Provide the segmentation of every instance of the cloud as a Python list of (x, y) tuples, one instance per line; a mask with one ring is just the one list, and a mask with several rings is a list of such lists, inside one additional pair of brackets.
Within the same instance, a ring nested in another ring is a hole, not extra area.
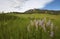
[(25, 2), (25, 3), (21, 8), (21, 10), (22, 12), (27, 10), (36, 8), (40, 8), (40, 9), (45, 7), (47, 4), (52, 2), (54, 0), (29, 0)]
[(48, 4), (54, 1), (52, 0), (4, 0), (0, 1), (0, 11), (17, 11), (22, 12), (26, 11), (30, 9), (38, 8), (42, 9), (43, 8)]

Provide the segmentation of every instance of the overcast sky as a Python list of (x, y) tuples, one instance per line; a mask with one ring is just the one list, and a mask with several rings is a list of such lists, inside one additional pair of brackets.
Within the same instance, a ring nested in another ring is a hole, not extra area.
[[(50, 9), (51, 11), (52, 9), (55, 10), (56, 9), (56, 10), (60, 10), (60, 9), (59, 9), (60, 8), (59, 6), (60, 6), (59, 2), (60, 3), (60, 1), (59, 0), (0, 0), (0, 11), (10, 12), (9, 11), (17, 11), (17, 12), (23, 12), (30, 9), (34, 9), (35, 7), (36, 9)], [(57, 8), (58, 6), (59, 8)], [(56, 5), (58, 5), (56, 6)]]

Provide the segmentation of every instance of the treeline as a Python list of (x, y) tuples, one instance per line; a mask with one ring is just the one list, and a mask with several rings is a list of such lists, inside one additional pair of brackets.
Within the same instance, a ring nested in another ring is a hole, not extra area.
[(56, 15), (60, 14), (60, 11), (49, 10), (45, 10), (35, 9), (31, 9), (23, 13), (30, 13), (30, 14), (34, 13), (45, 14), (52, 14)]
[(59, 15), (60, 13), (60, 11), (56, 10), (58, 11), (51, 10), (47, 10), (35, 9), (31, 9), (29, 10), (28, 10), (24, 12), (7, 12), (7, 15), (9, 13), (20, 14), (36, 14), (34, 13), (43, 14), (48, 14)]

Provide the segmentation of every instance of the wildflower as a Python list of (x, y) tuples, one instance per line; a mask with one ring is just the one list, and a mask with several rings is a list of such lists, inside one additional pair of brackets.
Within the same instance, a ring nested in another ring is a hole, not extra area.
[(38, 20), (35, 19), (34, 22), (34, 24), (36, 28), (37, 31), (38, 29)]
[(41, 25), (41, 20), (38, 20), (38, 23), (40, 27)]
[(45, 32), (46, 32), (46, 28), (44, 24), (42, 27)]
[(51, 20), (49, 20), (46, 24), (46, 26), (50, 26), (51, 24)]
[(46, 33), (45, 23), (44, 25), (44, 20), (39, 20), (39, 26), (41, 26)]
[(40, 20), (39, 23), (40, 26), (43, 26), (44, 22), (44, 20)]
[(54, 36), (53, 27), (54, 27), (53, 23), (51, 23), (51, 27), (49, 28), (51, 28), (50, 37), (53, 37)]
[(50, 33), (50, 37), (53, 37), (54, 36), (54, 32), (52, 30)]

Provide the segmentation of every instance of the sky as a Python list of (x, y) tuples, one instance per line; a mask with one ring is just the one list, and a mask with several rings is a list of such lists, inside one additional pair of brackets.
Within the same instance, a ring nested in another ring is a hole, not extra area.
[(54, 0), (54, 1), (45, 6), (44, 9), (53, 10), (60, 10), (60, 0)]
[(17, 12), (24, 12), (30, 9), (42, 9), (55, 10), (60, 10), (60, 0), (0, 0), (0, 12), (4, 11), (5, 12), (14, 12), (12, 11)]

